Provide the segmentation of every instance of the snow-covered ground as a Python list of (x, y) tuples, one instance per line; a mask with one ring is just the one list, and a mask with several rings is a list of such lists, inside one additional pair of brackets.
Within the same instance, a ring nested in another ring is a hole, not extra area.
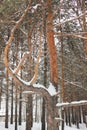
[[(4, 122), (0, 122), (0, 130), (10, 130), (14, 130), (14, 125), (9, 125), (9, 128), (7, 129), (8, 128), (4, 128)], [(41, 124), (40, 123), (36, 124), (38, 123), (34, 123), (34, 125), (32, 129), (33, 130), (41, 130)], [(76, 127), (77, 126), (68, 127), (70, 126), (65, 126), (65, 130), (78, 130)], [(18, 126), (18, 130), (25, 130), (25, 123), (21, 123), (23, 124), (20, 126)], [(84, 124), (80, 124), (80, 129), (79, 130), (87, 130), (86, 125)], [(61, 130), (61, 128), (59, 129)]]
[(65, 130), (87, 130), (86, 125), (84, 124), (80, 124), (80, 129), (77, 129), (76, 126), (68, 127), (70, 126), (65, 126)]

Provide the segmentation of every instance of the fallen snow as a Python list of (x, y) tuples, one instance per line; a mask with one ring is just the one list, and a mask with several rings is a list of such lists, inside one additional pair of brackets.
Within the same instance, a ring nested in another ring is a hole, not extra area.
[[(9, 123), (9, 128), (7, 129), (8, 128), (4, 128), (5, 124), (4, 122), (0, 122), (0, 130), (14, 130), (14, 125), (10, 125)], [(41, 123), (34, 123), (32, 130), (41, 130)], [(65, 125), (65, 130), (78, 130), (76, 127), (76, 126), (73, 125), (72, 127), (66, 126)], [(22, 123), (22, 125), (20, 126), (18, 126), (18, 130), (25, 130), (25, 124), (27, 123)], [(87, 130), (86, 125), (84, 124), (80, 124), (80, 129), (79, 130)], [(60, 129), (58, 130), (61, 130), (61, 126)]]

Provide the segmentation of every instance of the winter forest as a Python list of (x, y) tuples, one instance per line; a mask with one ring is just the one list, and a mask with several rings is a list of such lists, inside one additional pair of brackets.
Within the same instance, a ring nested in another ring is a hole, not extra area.
[(0, 130), (79, 130), (87, 130), (87, 73), (87, 10), (87, 0), (0, 0)]

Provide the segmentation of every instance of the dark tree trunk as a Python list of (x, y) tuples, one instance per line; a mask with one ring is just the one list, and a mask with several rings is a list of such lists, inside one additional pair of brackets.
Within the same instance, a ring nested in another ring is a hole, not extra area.
[(6, 87), (6, 109), (5, 122), (5, 128), (8, 128), (8, 115), (9, 117), (8, 112), (8, 102), (9, 98), (8, 95), (8, 81), (9, 83), (8, 78), (8, 70), (6, 73), (6, 84), (7, 82)]
[(69, 122), (69, 126), (71, 126), (71, 108), (68, 108), (68, 116)]
[[(64, 109), (62, 109), (62, 119), (64, 120)], [(62, 122), (62, 129), (60, 130), (64, 130), (64, 122), (63, 120)]]
[(27, 97), (26, 112), (26, 130), (31, 130), (32, 124), (32, 117), (31, 119), (32, 115), (32, 96), (31, 95)]
[(0, 110), (1, 108), (1, 102), (2, 90), (2, 79), (0, 79)]
[(77, 107), (76, 108), (76, 123), (78, 130), (79, 128), (79, 111)]
[(15, 130), (17, 130), (17, 120), (18, 122), (17, 118), (18, 120), (17, 115), (17, 111), (18, 103), (17, 105), (18, 101), (17, 103), (18, 97), (18, 93), (17, 95), (18, 91), (18, 87), (15, 83), (16, 90), (15, 95)]
[(20, 86), (20, 91), (19, 104), (19, 125), (21, 125), (22, 121), (22, 100), (21, 102), (22, 96), (22, 88)]
[(42, 109), (42, 130), (45, 130), (46, 126), (45, 125), (45, 101), (43, 97)]
[(75, 121), (74, 117), (75, 119), (74, 114), (74, 108), (73, 107), (71, 108), (72, 114), (72, 124), (76, 123), (75, 122)]
[[(18, 128), (18, 125), (17, 127), (18, 123), (18, 112), (17, 114), (18, 106), (18, 85), (19, 84), (15, 83), (15, 90), (16, 88), (15, 93), (15, 130), (19, 129)], [(16, 65), (18, 65), (18, 52), (19, 40), (20, 36), (19, 38), (20, 34), (18, 30), (17, 29), (15, 42), (16, 52)]]
[(11, 95), (11, 116), (10, 123), (13, 124), (13, 80), (12, 78), (12, 82)]
[[(44, 23), (43, 32), (44, 30), (43, 34), (44, 32), (44, 85), (46, 88), (47, 84), (47, 47), (46, 34), (46, 12), (44, 12), (44, 21), (43, 19)], [(43, 97), (42, 110), (42, 130), (45, 130), (46, 126), (45, 121), (45, 113), (46, 115), (45, 111), (45, 108), (46, 104), (45, 106), (45, 101)]]
[[(19, 125), (23, 124), (22, 123), (22, 100), (21, 102), (22, 96), (22, 87), (20, 87), (19, 100)], [(22, 77), (22, 66), (21, 68), (21, 79)], [(23, 44), (21, 44), (21, 50), (22, 52), (22, 48)], [(21, 53), (21, 57), (22, 59), (22, 55)]]
[(65, 120), (67, 126), (68, 124), (68, 117), (67, 112), (67, 108), (65, 108)]

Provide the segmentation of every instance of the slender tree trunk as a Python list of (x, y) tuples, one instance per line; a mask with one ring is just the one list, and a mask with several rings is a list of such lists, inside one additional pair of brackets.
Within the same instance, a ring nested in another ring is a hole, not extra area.
[(17, 121), (18, 121), (17, 118), (18, 120), (17, 115), (18, 103), (18, 86), (19, 85), (15, 84), (16, 89), (15, 92), (15, 130), (17, 130), (18, 129), (17, 124), (18, 126)]
[[(28, 99), (28, 101), (26, 105), (26, 130), (31, 130), (32, 124), (33, 126), (32, 119), (32, 114), (33, 116), (32, 109), (32, 95), (28, 95), (27, 101)], [(28, 73), (29, 73), (28, 76), (28, 80), (31, 80), (32, 76), (32, 72), (31, 68), (32, 64), (32, 59), (31, 46), (31, 30), (30, 32), (31, 27), (29, 27), (30, 24), (29, 23), (31, 22), (31, 18), (30, 20), (28, 16), (27, 20), (28, 18), (28, 26), (27, 24), (28, 32), (28, 49), (30, 53), (29, 61), (29, 65), (28, 63), (29, 68)]]
[[(22, 100), (21, 102), (22, 96), (22, 87), (20, 86), (19, 99), (19, 125), (23, 124), (22, 123)], [(21, 51), (22, 53), (22, 48), (23, 44), (21, 42)], [(21, 79), (22, 77), (22, 66), (21, 68)], [(21, 53), (21, 57), (22, 59), (22, 55)]]
[(20, 87), (19, 100), (19, 125), (23, 124), (22, 123), (22, 101), (20, 101), (22, 98), (22, 87)]
[[(45, 11), (43, 22), (44, 20), (43, 24), (43, 28), (44, 38), (44, 85), (46, 88), (47, 84), (47, 47), (46, 34), (46, 13)], [(46, 110), (45, 107), (46, 105), (45, 100), (43, 97), (42, 110), (42, 130), (45, 130), (46, 129), (45, 118), (46, 113), (45, 110)]]
[(36, 101), (35, 106), (36, 106), (35, 109), (35, 122), (37, 122), (37, 118), (38, 116), (37, 111), (38, 107), (37, 102), (38, 98), (36, 94), (35, 103)]
[(8, 78), (8, 70), (6, 73), (6, 83), (7, 81), (6, 88), (6, 109), (5, 122), (5, 128), (8, 128), (8, 119), (9, 121), (8, 116), (9, 116), (8, 113), (8, 99), (9, 101), (8, 92), (8, 88), (9, 90), (8, 85), (8, 81), (9, 83)]
[[(2, 78), (0, 78), (0, 110), (1, 108), (1, 101), (2, 89)], [(3, 53), (0, 52), (1, 53), (0, 56), (0, 62), (1, 60), (1, 54)], [(0, 69), (1, 71), (1, 67)]]
[[(62, 78), (61, 82), (62, 88), (62, 102), (64, 102), (64, 62), (63, 49), (63, 37), (61, 35), (61, 53), (62, 63), (61, 67), (62, 65), (62, 71), (61, 69), (62, 73)], [(64, 119), (64, 109), (62, 109), (62, 119)], [(62, 130), (64, 130), (64, 121), (62, 121)], [(62, 35), (62, 31), (61, 29), (61, 33)]]
[(83, 115), (82, 106), (80, 106), (80, 110), (81, 116), (81, 123), (83, 123)]
[(67, 126), (68, 124), (68, 119), (67, 108), (65, 108), (65, 120)]
[(43, 97), (42, 109), (42, 130), (45, 130), (46, 126), (45, 121), (45, 101)]
[[(18, 108), (18, 85), (19, 84), (15, 83), (16, 90), (15, 91), (15, 130), (19, 129), (18, 128), (18, 112), (17, 114)], [(16, 52), (16, 65), (18, 65), (18, 53), (19, 39), (19, 31), (17, 29), (15, 42)]]
[[(9, 79), (8, 70), (6, 68), (6, 84), (7, 82), (6, 87), (6, 109), (5, 122), (5, 128), (8, 128), (9, 115), (8, 112), (8, 107), (9, 95), (8, 96), (9, 88)], [(9, 35), (10, 35), (9, 31), (9, 27), (8, 30), (8, 38), (9, 40)], [(7, 57), (8, 59), (8, 56)]]
[(11, 91), (11, 116), (10, 123), (13, 124), (13, 80), (12, 78), (12, 83), (11, 88), (12, 86)]
[(0, 78), (0, 110), (1, 108), (1, 102), (2, 90), (2, 80)]
[(79, 114), (78, 107), (76, 107), (76, 123), (78, 130), (79, 128)]
[(28, 96), (27, 99), (28, 103), (27, 101), (26, 108), (26, 130), (31, 130), (32, 124), (32, 117), (31, 119), (32, 113), (32, 104), (31, 106), (32, 102), (32, 96)]

